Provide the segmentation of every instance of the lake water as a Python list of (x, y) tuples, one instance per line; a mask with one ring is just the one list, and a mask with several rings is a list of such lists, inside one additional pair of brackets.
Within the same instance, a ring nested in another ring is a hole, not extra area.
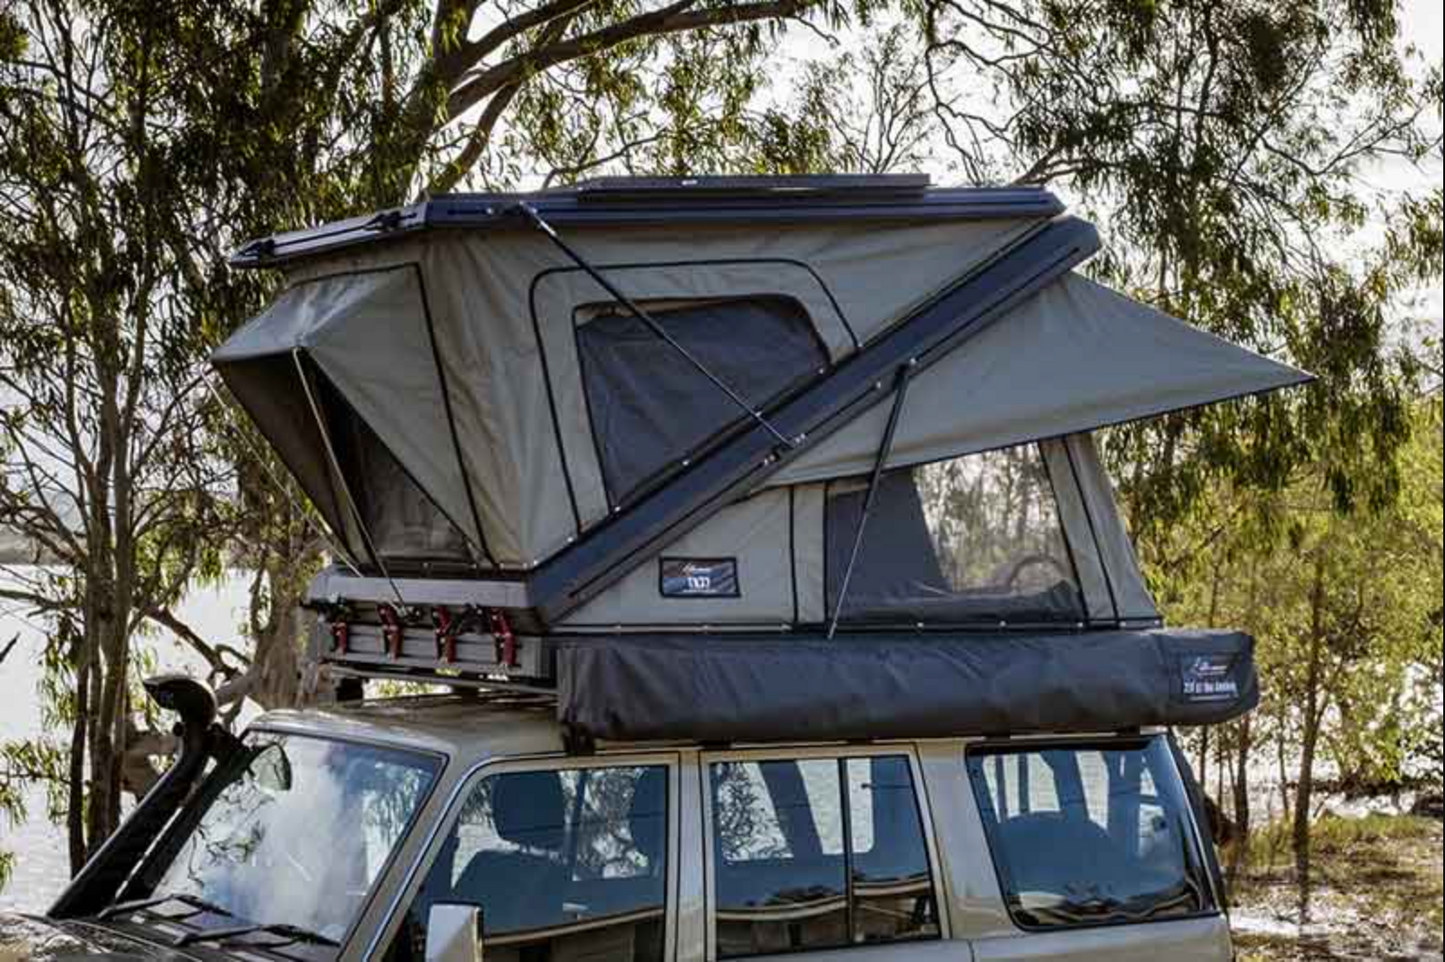
[[(15, 870), (7, 886), (0, 893), (0, 911), (43, 911), (63, 887), (70, 876), (65, 831), (48, 821), (43, 788), (33, 787), (27, 794), (28, 820), (15, 827), (0, 820), (0, 849), (16, 854)], [(43, 624), (0, 606), (0, 649), (18, 634), (20, 642), (0, 666), (0, 741), (33, 737), (43, 733), (36, 688), (44, 642)], [(196, 590), (180, 608), (178, 616), (209, 641), (235, 640), (245, 619), (246, 583), (238, 578), (214, 588)], [(205, 662), (164, 634), (142, 642), (156, 651), (162, 670), (182, 670), (204, 678)]]

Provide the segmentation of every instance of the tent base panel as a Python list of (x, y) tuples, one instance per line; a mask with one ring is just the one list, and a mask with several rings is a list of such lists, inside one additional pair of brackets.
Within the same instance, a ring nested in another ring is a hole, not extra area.
[(625, 741), (677, 740), (722, 743), (1108, 732), (1151, 726), (1220, 724), (1240, 717), (1259, 705), (1253, 638), (1239, 632), (1162, 629), (1045, 635), (877, 636), (832, 641), (794, 636), (738, 639), (656, 636), (567, 641), (557, 651), (559, 720), (576, 734), (596, 740)]

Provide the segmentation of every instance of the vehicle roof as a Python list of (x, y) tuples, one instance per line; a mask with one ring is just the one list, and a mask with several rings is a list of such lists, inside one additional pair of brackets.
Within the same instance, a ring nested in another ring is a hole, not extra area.
[(277, 710), (262, 715), (249, 726), (379, 743), (441, 753), (464, 763), (492, 758), (558, 753), (564, 750), (562, 729), (555, 717), (555, 707), (551, 700), (532, 696), (484, 697), (465, 694), (416, 695), (343, 703), (305, 710)]

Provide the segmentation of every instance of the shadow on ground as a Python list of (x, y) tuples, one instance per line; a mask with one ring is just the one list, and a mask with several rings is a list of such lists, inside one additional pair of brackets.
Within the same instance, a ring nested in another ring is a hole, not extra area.
[(1410, 962), (1442, 959), (1442, 899), (1445, 895), (1442, 873), (1445, 834), (1440, 821), (1409, 817), (1373, 816), (1361, 819), (1326, 818), (1317, 824), (1308, 897), (1304, 894), (1284, 829), (1267, 831), (1252, 844), (1236, 879), (1233, 919), (1240, 962)]

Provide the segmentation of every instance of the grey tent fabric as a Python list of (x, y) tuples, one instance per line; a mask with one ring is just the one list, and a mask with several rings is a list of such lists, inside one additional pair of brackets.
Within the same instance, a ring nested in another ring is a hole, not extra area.
[[(580, 325), (577, 334), (581, 371), (598, 456), (612, 505), (624, 502), (643, 484), (677, 466), (710, 439), (744, 416), (729, 397), (635, 316), (617, 309)], [(812, 378), (828, 359), (803, 307), (790, 299), (769, 297), (707, 301), (662, 308), (643, 305), (650, 315), (687, 353), (757, 410)]]
[(818, 741), (1042, 733), (1095, 733), (1147, 726), (1219, 724), (1239, 717), (1256, 707), (1260, 696), (1250, 636), (1228, 631), (1157, 630), (1044, 635), (875, 636), (832, 642), (791, 637), (720, 639), (706, 645), (678, 635), (571, 641), (558, 650), (558, 718), (578, 733), (599, 739), (626, 740), (678, 739), (705, 742)]
[(313, 378), (313, 389), (327, 426), (329, 440), (343, 474), (350, 480), (347, 488), (373, 547), (383, 558), (431, 563), (451, 562), (464, 565), (472, 558), (464, 536), (419, 488), (395, 456), (385, 446), (366, 421), (359, 418), (323, 373)]
[[(399, 471), (359, 472), (345, 479), (345, 488), (375, 516), (420, 518), (429, 508), (415, 502), (421, 494), (439, 509), (431, 513), (476, 546), (481, 542), (470, 507), (466, 476), (461, 472), (432, 344), (419, 273), (413, 265), (322, 277), (289, 287), (267, 311), (242, 328), (213, 355), (213, 362), (237, 398), (254, 415), (287, 400), (290, 409), (258, 421), (311, 495), (326, 447), (309, 408), (308, 390), (291, 377), (302, 354), (345, 402), (328, 406), (327, 429), (333, 443), (350, 436), (357, 451), (372, 446), (362, 439), (374, 438), (414, 482), (398, 483)], [(406, 539), (416, 547), (449, 539), (446, 530), (427, 536), (416, 533)], [(336, 504), (324, 509), (345, 524), (348, 505)], [(354, 417), (364, 424), (366, 435), (344, 421)], [(344, 502), (346, 490), (332, 493), (332, 502)], [(382, 505), (389, 494), (398, 503)]]
[[(982, 330), (959, 348), (911, 380), (905, 417), (899, 423), (889, 466), (917, 464), (1069, 434), (1306, 382), (1311, 375), (1236, 346), (1077, 275), (1068, 275)], [(773, 476), (770, 483), (779, 485), (868, 472), (891, 405), (885, 400)]]
[[(797, 553), (789, 538), (790, 514), (800, 499), (786, 490), (771, 490), (724, 509), (709, 522), (670, 545), (655, 557), (649, 558), (617, 584), (567, 617), (558, 627), (562, 630), (642, 630), (693, 625), (721, 628), (789, 626), (794, 621), (795, 591), (807, 590), (793, 570)], [(735, 592), (667, 596), (662, 592), (663, 566), (669, 563), (692, 561), (725, 565), (736, 577)]]
[[(1157, 623), (1161, 616), (1145, 582), (1131, 539), (1120, 514), (1111, 484), (1099, 458), (1093, 436), (1084, 432), (1040, 444), (1055, 480), (1056, 490), (1069, 492), (1069, 501), (1082, 516), (1072, 521), (1081, 536), (1086, 530), (1101, 562), (1109, 607), (1102, 610), (1102, 599), (1096, 588), (1091, 595), (1086, 585), (1086, 597), (1090, 597), (1090, 616), (1099, 619), (1114, 618), (1125, 623)], [(1090, 553), (1075, 551), (1081, 569)]]
[[(389, 430), (376, 431), (440, 507), (509, 570), (532, 569), (567, 546), (610, 513), (581, 386), (575, 333), (581, 309), (609, 299), (606, 293), (565, 259), (543, 235), (520, 227), (398, 236), (390, 244), (337, 249), (286, 266), (293, 286), (337, 275), (405, 268), (420, 271), (436, 344), (413, 341), (401, 349), (388, 337), (375, 344), (353, 334), (354, 349), (374, 352), (366, 378), (376, 396), (390, 398), (393, 416), (406, 420), (430, 452), (440, 452), (444, 418), (433, 418), (426, 392), (414, 406), (402, 381), (429, 364), (445, 383), (460, 444), (462, 470), (450, 469), (451, 487), (445, 491), (441, 476), (410, 463), (424, 452), (405, 452)], [(802, 302), (835, 364), (979, 265), (1039, 227), (1038, 217), (920, 223), (859, 221), (769, 226), (765, 231), (732, 225), (569, 227), (567, 239), (632, 297), (674, 299), (782, 295)], [(256, 340), (287, 343), (295, 329), (312, 323), (288, 301), (275, 307), (225, 353), (254, 350)], [(469, 480), (483, 531), (476, 533), (460, 503), (461, 477)], [(348, 379), (328, 370), (344, 392)], [(339, 323), (338, 338), (351, 328)]]

